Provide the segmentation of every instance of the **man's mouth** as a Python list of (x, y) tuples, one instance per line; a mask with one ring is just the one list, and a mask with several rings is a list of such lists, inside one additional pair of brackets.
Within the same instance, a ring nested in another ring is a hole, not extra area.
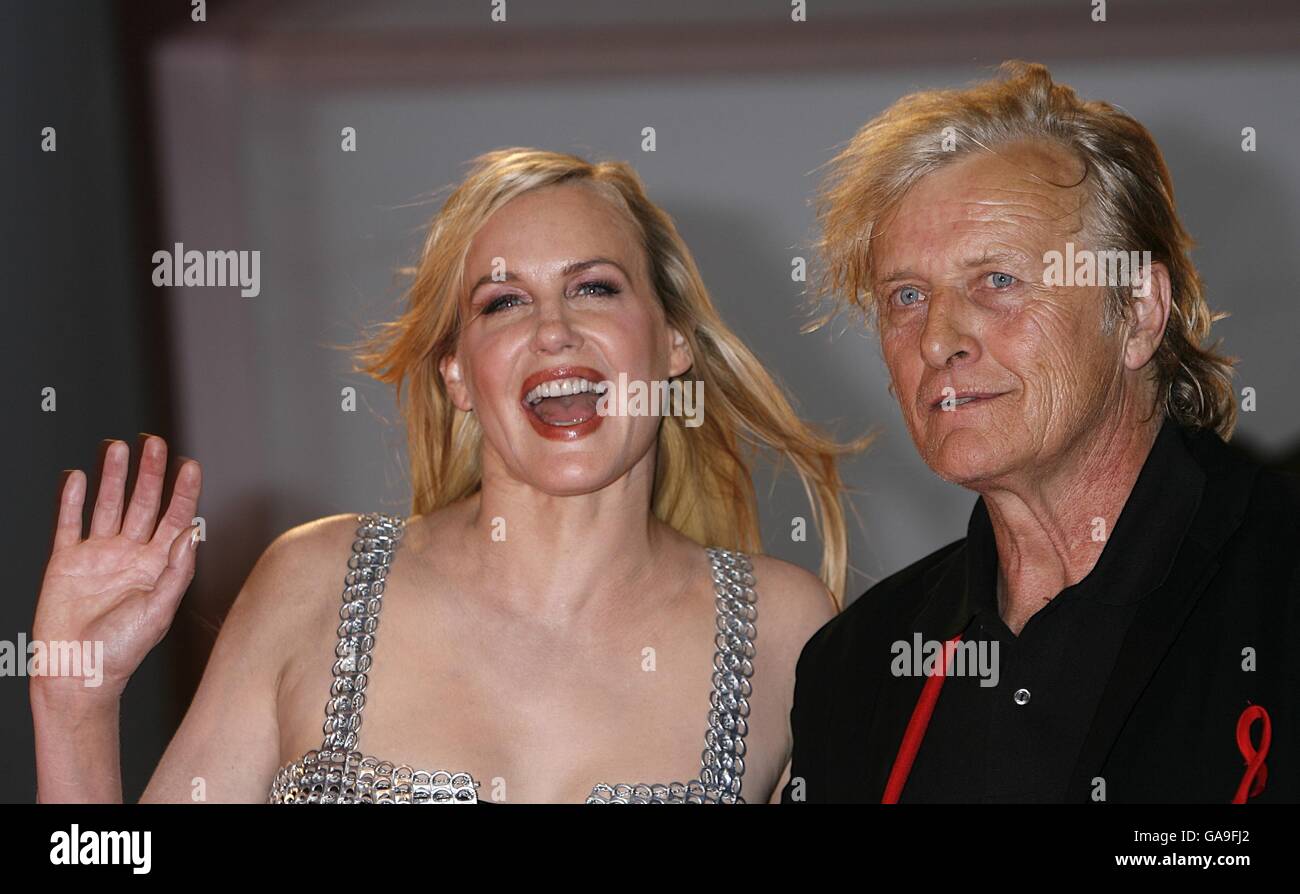
[(521, 406), (536, 431), (551, 439), (569, 440), (587, 433), (599, 425), (602, 418), (597, 412), (598, 399), (610, 388), (608, 378), (596, 370), (585, 367), (558, 367), (529, 375), (521, 387)]
[(930, 406), (931, 411), (946, 411), (950, 412), (967, 405), (986, 402), (1001, 396), (1007, 392), (996, 392), (962, 391), (963, 392), (947, 393), (932, 402)]

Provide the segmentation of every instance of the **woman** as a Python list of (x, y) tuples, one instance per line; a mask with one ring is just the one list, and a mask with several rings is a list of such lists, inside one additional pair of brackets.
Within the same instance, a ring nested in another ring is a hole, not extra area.
[[(836, 445), (801, 424), (768, 373), (720, 320), (680, 235), (627, 165), (510, 148), (483, 155), (434, 220), (400, 319), (385, 326), (360, 352), (363, 370), (395, 386), (408, 424), (414, 514), (408, 519), (346, 515), (321, 519), (281, 534), (258, 560), (221, 630), (193, 702), (143, 795), (145, 801), (214, 801), (489, 800), (535, 802), (671, 800), (737, 801), (777, 798), (788, 772), (794, 667), (804, 641), (832, 615), (844, 580), (845, 542), (836, 457), (865, 444)], [(166, 631), (195, 568), (190, 528), (201, 486), (198, 463), (186, 462), (155, 533), (167, 447), (151, 437), (123, 520), (126, 444), (109, 449), (88, 539), (80, 537), (86, 476), (74, 471), (65, 484), (54, 547), (37, 610), (33, 638), (106, 641), (104, 684), (91, 690), (68, 678), (32, 678), (40, 800), (119, 801), (117, 702), (129, 676)], [(824, 542), (822, 578), (761, 555), (756, 505), (741, 442), (791, 460), (804, 483)], [(702, 386), (707, 408), (700, 418), (615, 412), (635, 382)]]

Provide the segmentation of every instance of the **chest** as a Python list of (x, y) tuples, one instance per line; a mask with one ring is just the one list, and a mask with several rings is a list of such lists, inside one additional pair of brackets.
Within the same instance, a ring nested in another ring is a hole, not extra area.
[[(744, 742), (757, 706), (754, 688), (732, 674), (715, 677), (715, 662), (725, 665), (714, 639), (718, 618), (710, 593), (688, 601), (672, 615), (647, 622), (601, 623), (566, 634), (525, 622), (495, 621), (457, 609), (458, 600), (433, 598), (391, 585), (371, 642), (356, 750), (400, 766), (470, 773), (479, 783), (479, 799), (513, 802), (582, 802), (597, 784), (686, 783), (699, 777), (713, 741), (722, 760), (742, 755), (746, 796), (765, 797), (780, 771), (780, 726), (765, 722), (763, 733)], [(338, 629), (326, 619), (312, 626), (283, 676), (279, 701), (283, 761), (290, 761), (320, 744), (324, 708), (334, 681), (333, 665), (339, 645)], [(768, 720), (785, 721), (775, 707), (761, 712)]]

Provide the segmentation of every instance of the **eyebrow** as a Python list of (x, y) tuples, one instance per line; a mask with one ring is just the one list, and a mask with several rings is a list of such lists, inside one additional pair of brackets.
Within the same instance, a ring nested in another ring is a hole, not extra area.
[(972, 256), (963, 261), (963, 266), (970, 268), (985, 266), (991, 263), (1007, 261), (1023, 262), (1030, 256), (1026, 253), (1015, 249), (999, 250), (990, 249), (977, 256)]
[(896, 270), (890, 272), (878, 281), (883, 284), (906, 279), (918, 279), (922, 278), (919, 273), (909, 270)]
[[(963, 260), (962, 266), (966, 268), (975, 268), (1002, 261), (1025, 261), (1028, 255), (1016, 250), (988, 250), (979, 255), (973, 255)], [(923, 279), (923, 275), (911, 270), (902, 269), (891, 271), (877, 282), (882, 285), (902, 280), (913, 279)]]
[[(621, 264), (611, 258), (599, 257), (579, 261), (574, 261), (564, 266), (560, 272), (560, 276), (567, 277), (600, 264), (608, 264), (617, 268), (630, 282), (631, 278)], [(495, 280), (491, 274), (485, 274), (475, 283), (470, 291), (471, 296), (483, 285), (495, 282), (518, 282), (520, 277), (512, 271), (506, 271), (504, 278), (500, 280)]]

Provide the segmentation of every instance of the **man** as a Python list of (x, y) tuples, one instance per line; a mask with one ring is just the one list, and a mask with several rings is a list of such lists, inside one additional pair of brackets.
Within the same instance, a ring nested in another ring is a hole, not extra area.
[(819, 204), (828, 291), (847, 297), (873, 318), (905, 424), (922, 458), (939, 477), (979, 493), (964, 539), (938, 550), (872, 588), (810, 639), (799, 660), (793, 710), (794, 760), (782, 802), (1254, 802), (1300, 800), (1300, 646), (1300, 494), (1292, 480), (1260, 470), (1225, 444), (1237, 419), (1230, 361), (1204, 345), (1213, 319), (1188, 254), (1191, 242), (1176, 216), (1169, 173), (1148, 131), (1105, 102), (1083, 102), (1039, 65), (1007, 62), (1000, 78), (965, 90), (909, 95), (866, 125), (834, 161)]

